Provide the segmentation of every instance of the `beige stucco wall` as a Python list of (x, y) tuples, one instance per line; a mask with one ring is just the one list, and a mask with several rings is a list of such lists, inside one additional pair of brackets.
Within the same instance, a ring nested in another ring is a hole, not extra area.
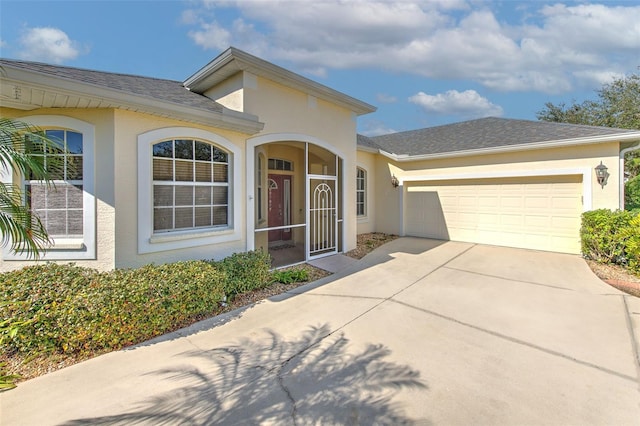
[(237, 111), (244, 111), (244, 101), (243, 90), (245, 82), (243, 80), (243, 73), (238, 73), (215, 87), (210, 89), (203, 94), (206, 96), (215, 100), (227, 108)]
[[(376, 172), (377, 154), (361, 151), (357, 151), (357, 167), (361, 167), (365, 170), (366, 174), (365, 200), (366, 204), (365, 211), (365, 217), (357, 217), (357, 234), (369, 233), (376, 231), (376, 204), (378, 188), (376, 176)], [(353, 201), (355, 205), (356, 198), (354, 195)], [(353, 173), (355, 174), (355, 169)]]
[[(113, 182), (114, 167), (113, 144), (113, 111), (109, 109), (88, 109), (80, 110), (60, 108), (52, 109), (40, 109), (32, 111), (24, 111), (2, 108), (0, 112), (0, 116), (20, 119), (28, 121), (30, 116), (45, 115), (66, 116), (86, 122), (95, 126), (95, 152), (94, 165), (95, 171), (94, 194), (96, 202), (96, 260), (72, 260), (60, 262), (73, 262), (79, 265), (104, 270), (112, 269), (115, 264), (114, 236), (115, 220), (115, 206)], [(0, 270), (8, 270), (17, 269), (27, 265), (32, 265), (39, 262), (28, 261), (0, 260)]]
[[(609, 143), (545, 149), (487, 155), (480, 155), (457, 158), (404, 162), (396, 162), (377, 154), (376, 177), (376, 208), (377, 212), (376, 223), (376, 230), (382, 232), (401, 233), (401, 210), (404, 187), (393, 190), (390, 184), (391, 175), (395, 174), (400, 180), (419, 180), (446, 179), (453, 180), (485, 177), (525, 175), (538, 173), (543, 174), (566, 174), (567, 170), (587, 170), (591, 184), (591, 193), (582, 195), (586, 198), (590, 195), (592, 209), (604, 208), (617, 209), (619, 205), (619, 185), (620, 181), (619, 158), (619, 143)], [(608, 167), (609, 177), (607, 185), (603, 188), (598, 184), (593, 170), (601, 161)]]
[[(247, 74), (237, 76), (208, 92), (211, 97), (221, 97), (227, 108), (240, 110), (257, 115), (266, 126), (259, 135), (251, 135), (188, 123), (177, 120), (117, 109), (40, 109), (28, 112), (2, 108), (2, 116), (19, 118), (31, 115), (64, 115), (78, 119), (93, 125), (95, 129), (95, 151), (96, 243), (96, 260), (75, 261), (79, 264), (103, 270), (191, 259), (218, 259), (247, 248), (246, 185), (246, 142), (249, 137), (277, 135), (274, 141), (297, 141), (296, 135), (303, 135), (305, 140), (314, 141), (342, 157), (345, 171), (343, 196), (346, 219), (344, 225), (346, 237), (345, 251), (355, 247), (356, 237), (355, 200), (356, 126), (355, 115), (347, 109), (259, 77)], [(240, 150), (232, 165), (241, 171), (240, 178), (233, 182), (233, 190), (242, 202), (233, 205), (233, 209), (240, 213), (240, 219), (234, 226), (241, 231), (239, 236), (231, 241), (207, 245), (141, 254), (138, 247), (138, 136), (147, 132), (168, 127), (190, 127), (214, 133), (228, 140)], [(294, 185), (293, 219), (297, 222), (304, 222), (304, 154), (302, 150), (288, 151), (284, 145), (274, 145), (268, 156), (290, 159), (297, 163)], [(32, 262), (12, 261), (0, 261), (0, 270), (17, 268)]]
[[(95, 126), (94, 190), (96, 201), (96, 260), (69, 260), (79, 265), (104, 270), (127, 267), (135, 267), (150, 263), (161, 263), (192, 259), (218, 259), (239, 251), (244, 251), (246, 247), (245, 219), (244, 206), (233, 206), (241, 212), (241, 222), (235, 225), (241, 229), (241, 237), (235, 241), (177, 250), (169, 250), (143, 254), (138, 254), (138, 218), (137, 214), (138, 176), (137, 139), (139, 134), (152, 130), (169, 127), (189, 127), (203, 129), (222, 136), (231, 141), (240, 148), (242, 155), (233, 163), (238, 167), (244, 168), (244, 146), (246, 135), (210, 127), (194, 125), (180, 121), (120, 110), (106, 109), (40, 109), (29, 113), (4, 108), (0, 112), (3, 117), (27, 118), (34, 115), (46, 115), (67, 116), (81, 120)], [(35, 263), (31, 261), (0, 261), (0, 270), (15, 269)], [(233, 191), (245, 192), (245, 182), (243, 178), (240, 182), (234, 182)]]
[[(180, 121), (125, 111), (117, 110), (115, 114), (115, 156), (118, 160), (115, 166), (115, 196), (117, 208), (116, 217), (116, 267), (135, 267), (150, 263), (163, 263), (194, 259), (220, 259), (233, 253), (244, 251), (246, 247), (245, 219), (244, 205), (232, 207), (241, 211), (242, 223), (234, 224), (241, 229), (241, 238), (236, 241), (142, 254), (138, 254), (138, 237), (137, 218), (138, 196), (137, 172), (138, 168), (137, 139), (140, 134), (156, 129), (171, 127), (188, 127), (206, 130), (224, 137), (240, 148), (242, 155), (233, 162), (236, 167), (244, 168), (244, 143), (247, 135), (215, 128), (185, 123)], [(233, 182), (233, 191), (240, 191), (242, 200), (244, 197), (246, 183), (244, 178), (239, 182)]]

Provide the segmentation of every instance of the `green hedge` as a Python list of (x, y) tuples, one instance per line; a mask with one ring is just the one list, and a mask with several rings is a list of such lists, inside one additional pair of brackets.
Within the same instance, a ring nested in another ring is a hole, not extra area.
[(251, 252), (236, 253), (226, 258), (219, 262), (214, 262), (214, 265), (225, 272), (227, 276), (224, 289), (228, 298), (232, 299), (235, 295), (254, 290), (260, 289), (265, 287), (272, 283), (273, 279), (270, 271), (271, 265), (271, 259), (268, 253), (260, 251), (249, 251)]
[(269, 255), (257, 252), (235, 254), (220, 262), (192, 261), (161, 265), (148, 265), (138, 269), (116, 270), (104, 273), (70, 264), (64, 265), (52, 263), (29, 267), (0, 275), (0, 317), (8, 327), (0, 328), (0, 350), (8, 354), (16, 352), (33, 355), (52, 353), (78, 354), (117, 349), (140, 342), (187, 325), (204, 317), (218, 314), (222, 310), (221, 303), (225, 297), (267, 286), (272, 282)]
[(581, 238), (582, 253), (585, 257), (602, 263), (623, 265), (636, 273), (640, 272), (640, 214), (627, 211), (600, 209), (583, 213), (582, 217)]
[(625, 209), (627, 210), (640, 212), (640, 174), (631, 179), (625, 183)]

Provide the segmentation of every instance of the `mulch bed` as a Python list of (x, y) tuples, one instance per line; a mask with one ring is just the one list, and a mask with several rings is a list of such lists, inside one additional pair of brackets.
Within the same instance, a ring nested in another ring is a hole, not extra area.
[(640, 298), (640, 276), (634, 275), (629, 272), (624, 268), (616, 265), (608, 265), (589, 260), (585, 260), (596, 276), (606, 283), (619, 290)]

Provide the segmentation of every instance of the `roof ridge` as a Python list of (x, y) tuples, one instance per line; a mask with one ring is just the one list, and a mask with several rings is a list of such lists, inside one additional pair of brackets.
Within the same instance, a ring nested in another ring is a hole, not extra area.
[[(42, 66), (54, 69), (56, 68), (70, 70), (93, 73), (106, 74), (114, 76), (119, 76), (139, 78), (150, 80), (170, 82), (176, 83), (183, 85), (182, 81), (178, 80), (154, 77), (137, 74), (99, 70), (65, 65), (50, 64), (44, 62), (5, 58), (0, 57), (0, 63), (5, 62), (5, 61), (10, 64), (21, 64)], [(38, 72), (38, 70), (31, 68), (28, 69), (34, 72)]]

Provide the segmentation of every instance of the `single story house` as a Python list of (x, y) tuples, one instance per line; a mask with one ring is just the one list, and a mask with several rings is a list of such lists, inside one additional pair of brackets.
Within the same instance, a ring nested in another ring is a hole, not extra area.
[[(18, 185), (28, 194), (25, 201), (41, 217), (54, 241), (43, 261), (65, 261), (104, 270), (191, 259), (219, 259), (236, 252), (258, 249), (268, 250), (277, 266), (296, 263), (355, 249), (357, 233), (377, 232), (579, 253), (580, 212), (597, 208), (620, 208), (623, 204), (623, 152), (640, 146), (640, 131), (491, 118), (375, 137), (356, 135), (357, 117), (375, 111), (375, 107), (237, 49), (231, 47), (183, 82), (81, 69), (0, 58), (0, 116), (19, 119), (39, 126), (66, 147), (60, 158), (67, 167), (52, 188), (9, 171), (2, 171), (1, 181)], [(0, 261), (0, 270), (11, 270), (33, 262), (4, 248)], [(596, 176), (596, 165), (606, 166), (607, 182)]]

